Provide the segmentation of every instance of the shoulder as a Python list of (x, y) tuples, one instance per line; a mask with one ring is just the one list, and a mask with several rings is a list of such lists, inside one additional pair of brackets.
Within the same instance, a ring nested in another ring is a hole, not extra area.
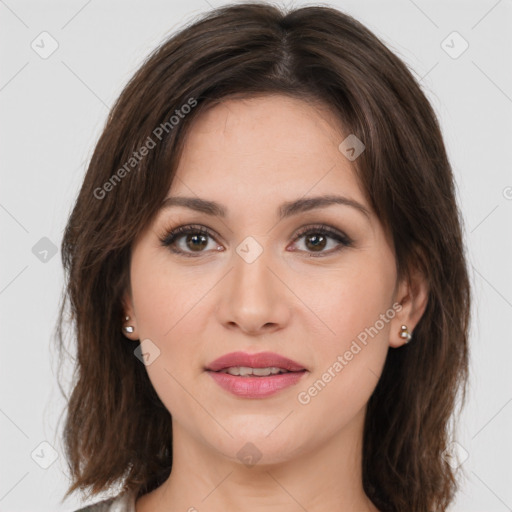
[(76, 510), (73, 512), (135, 512), (135, 497), (134, 493), (125, 491), (117, 496), (105, 499)]
[(115, 500), (115, 498), (109, 498), (84, 507), (76, 510), (73, 512), (111, 512), (113, 503)]

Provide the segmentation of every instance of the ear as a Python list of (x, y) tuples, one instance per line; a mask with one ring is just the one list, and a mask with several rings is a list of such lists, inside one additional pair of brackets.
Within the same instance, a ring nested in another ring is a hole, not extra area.
[[(123, 315), (122, 330), (124, 336), (132, 340), (139, 340), (136, 318), (131, 290), (127, 290), (124, 294), (122, 298)], [(127, 332), (124, 327), (133, 327), (133, 332)]]
[(424, 313), (428, 302), (429, 290), (429, 286), (425, 275), (417, 267), (410, 271), (408, 276), (404, 277), (398, 284), (394, 302), (400, 304), (401, 308), (396, 308), (397, 313), (390, 323), (390, 338), (389, 343), (391, 347), (396, 348), (401, 346), (408, 341), (400, 337), (399, 333), (402, 325), (406, 326), (409, 333), (414, 337), (413, 331)]

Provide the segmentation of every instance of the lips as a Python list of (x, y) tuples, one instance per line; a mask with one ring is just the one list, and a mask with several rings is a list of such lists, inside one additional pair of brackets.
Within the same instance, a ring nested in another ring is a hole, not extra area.
[(213, 361), (207, 365), (206, 370), (216, 372), (232, 367), (267, 368), (273, 367), (292, 372), (300, 372), (306, 370), (304, 366), (290, 359), (273, 352), (263, 352), (252, 354), (241, 352), (233, 352), (224, 355)]
[[(272, 352), (263, 352), (255, 354), (250, 354), (242, 352), (233, 352), (220, 357), (209, 364), (205, 369), (207, 374), (222, 388), (237, 397), (244, 399), (261, 399), (270, 397), (298, 383), (309, 371), (302, 365), (288, 358)], [(273, 372), (277, 369), (284, 371), (276, 374), (266, 375), (253, 375), (246, 373), (257, 368), (266, 368)], [(226, 368), (231, 368), (227, 374)]]

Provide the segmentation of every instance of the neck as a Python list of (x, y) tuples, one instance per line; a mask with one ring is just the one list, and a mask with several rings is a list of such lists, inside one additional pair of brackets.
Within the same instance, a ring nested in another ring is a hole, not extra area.
[(304, 450), (296, 447), (294, 455), (289, 455), (286, 460), (270, 464), (257, 463), (250, 467), (237, 459), (233, 460), (190, 437), (185, 429), (173, 422), (174, 445), (172, 471), (167, 481), (151, 493), (140, 498), (137, 502), (137, 512), (149, 510), (155, 512), (194, 511), (205, 510), (219, 512), (227, 510), (249, 510), (253, 512), (283, 512), (291, 510), (306, 510), (310, 512), (325, 512), (335, 510), (342, 512), (379, 512), (364, 493), (362, 485), (362, 434), (365, 409), (364, 408), (342, 432), (336, 432), (323, 444)]

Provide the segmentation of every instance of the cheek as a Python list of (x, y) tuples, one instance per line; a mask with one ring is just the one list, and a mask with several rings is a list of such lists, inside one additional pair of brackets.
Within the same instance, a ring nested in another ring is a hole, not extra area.
[(369, 254), (355, 253), (344, 259), (334, 268), (311, 266), (297, 275), (295, 291), (311, 311), (309, 318), (318, 325), (323, 334), (318, 341), (324, 340), (328, 346), (335, 346), (341, 349), (367, 328), (371, 327), (390, 308), (395, 282), (393, 264)]
[[(365, 332), (380, 319), (380, 315), (385, 314), (389, 307), (392, 293), (392, 286), (381, 279), (380, 273), (368, 271), (359, 274), (355, 273), (345, 278), (340, 293), (336, 312), (333, 311), (332, 320), (335, 324), (335, 330), (340, 333), (341, 341), (357, 338), (361, 333)], [(384, 330), (388, 323), (383, 324), (378, 323), (379, 331)]]
[(159, 279), (156, 272), (140, 270), (132, 274), (132, 291), (137, 322), (138, 329), (141, 338), (148, 338), (156, 340), (162, 340), (165, 334), (172, 326), (169, 304), (174, 303), (172, 295), (173, 293), (165, 279)]
[(211, 278), (198, 280), (193, 268), (176, 270), (170, 262), (169, 257), (164, 251), (151, 249), (147, 244), (132, 254), (131, 286), (139, 336), (141, 340), (149, 339), (157, 348), (152, 348), (158, 355), (146, 369), (155, 389), (164, 403), (170, 407), (169, 399), (182, 396), (182, 388), (177, 384), (190, 376), (183, 373), (188, 369), (193, 373), (199, 371), (199, 362), (196, 368), (191, 366), (191, 361), (196, 362), (201, 330), (201, 300), (213, 283)]
[(323, 427), (333, 432), (341, 425), (348, 424), (365, 405), (376, 387), (385, 362), (389, 347), (389, 323), (395, 312), (390, 306), (393, 288), (392, 275), (381, 274), (382, 268), (377, 265), (372, 267), (363, 265), (363, 269), (355, 266), (339, 272), (322, 290), (320, 286), (311, 288), (312, 294), (326, 299), (316, 299), (316, 313), (330, 329), (326, 335), (318, 336), (315, 341), (316, 366), (313, 373), (305, 384), (297, 390), (297, 402), (307, 416), (321, 418), (328, 414), (331, 420)]
[(131, 275), (131, 282), (132, 292), (139, 333), (145, 337), (167, 343), (173, 334), (189, 322), (195, 313), (194, 308), (206, 291), (204, 282), (199, 282), (191, 269), (181, 269), (177, 271), (168, 254), (160, 248), (152, 248), (147, 241), (138, 251), (134, 251), (132, 258)]
[(353, 257), (347, 258), (334, 270), (327, 275), (325, 269), (315, 269), (311, 272), (304, 272), (300, 282), (303, 294), (307, 293), (308, 304), (316, 315), (313, 321), (318, 324), (317, 318), (321, 319), (321, 335), (315, 336), (315, 369), (307, 384), (298, 391), (297, 401), (312, 414), (323, 415), (327, 408), (336, 420), (334, 424), (342, 424), (350, 420), (365, 404), (374, 390), (382, 371), (389, 348), (389, 325), (396, 311), (391, 306), (395, 281), (394, 260), (381, 252), (378, 258), (372, 253), (354, 253)]

